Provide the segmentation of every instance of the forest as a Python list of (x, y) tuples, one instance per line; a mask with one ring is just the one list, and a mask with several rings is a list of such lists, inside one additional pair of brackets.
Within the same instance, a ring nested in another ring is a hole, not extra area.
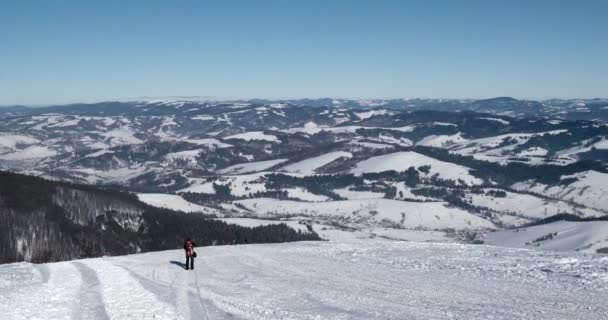
[(185, 238), (190, 237), (199, 245), (216, 245), (266, 243), (309, 240), (321, 240), (315, 232), (302, 233), (282, 224), (251, 228), (228, 224), (200, 214), (190, 214), (152, 207), (140, 202), (130, 193), (105, 188), (52, 181), (40, 178), (0, 171), (0, 263), (27, 261), (39, 263), (109, 255), (118, 255), (180, 248)]

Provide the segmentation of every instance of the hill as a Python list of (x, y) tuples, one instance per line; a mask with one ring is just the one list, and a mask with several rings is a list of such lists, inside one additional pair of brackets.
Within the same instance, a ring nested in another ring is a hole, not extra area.
[(192, 237), (199, 245), (276, 242), (319, 239), (315, 233), (297, 231), (284, 224), (275, 224), (250, 228), (225, 223), (200, 214), (189, 214), (148, 206), (132, 194), (89, 186), (45, 180), (40, 178), (5, 172), (0, 172), (0, 264), (20, 261), (43, 262), (67, 260), (78, 258), (125, 254), (179, 248), (186, 237)]

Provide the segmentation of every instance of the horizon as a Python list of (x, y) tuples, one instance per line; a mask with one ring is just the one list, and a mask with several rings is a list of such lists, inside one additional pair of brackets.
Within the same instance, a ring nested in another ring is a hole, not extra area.
[(608, 62), (604, 56), (608, 49), (608, 24), (602, 14), (608, 10), (608, 2), (556, 3), (547, 0), (492, 3), (476, 0), (451, 3), (436, 1), (310, 1), (299, 3), (277, 0), (258, 2), (232, 0), (221, 2), (184, 0), (169, 3), (137, 0), (127, 2), (114, 0), (101, 3), (61, 0), (54, 2), (9, 2), (0, 4), (0, 40), (7, 45), (0, 54), (0, 106), (41, 106), (131, 99), (146, 96), (208, 96), (223, 100), (293, 100), (320, 97), (351, 97), (339, 99), (398, 99), (402, 97), (427, 97), (441, 99), (485, 99), (505, 96), (525, 100), (608, 98)]
[(33, 108), (40, 108), (58, 106), (63, 106), (85, 104), (93, 105), (98, 104), (116, 102), (124, 103), (145, 102), (149, 103), (158, 102), (178, 102), (182, 101), (189, 102), (249, 102), (257, 100), (264, 100), (272, 102), (288, 102), (300, 100), (322, 100), (327, 99), (349, 101), (381, 100), (388, 101), (401, 100), (405, 101), (418, 100), (449, 100), (454, 101), (458, 100), (465, 101), (480, 101), (496, 99), (514, 99), (520, 101), (525, 101), (544, 102), (553, 100), (574, 101), (608, 100), (608, 97), (570, 98), (547, 98), (543, 99), (521, 98), (502, 95), (504, 96), (498, 96), (483, 98), (461, 98), (439, 97), (412, 97), (390, 98), (355, 98), (333, 97), (312, 97), (290, 98), (265, 98), (261, 97), (251, 98), (221, 98), (201, 96), (180, 96), (148, 97), (122, 98), (103, 100), (64, 102), (47, 104), (0, 104), (0, 108), (20, 107)]

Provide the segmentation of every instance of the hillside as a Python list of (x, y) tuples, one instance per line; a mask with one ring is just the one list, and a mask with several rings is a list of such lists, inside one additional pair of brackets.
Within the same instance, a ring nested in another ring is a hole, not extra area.
[(152, 207), (141, 202), (132, 194), (93, 187), (52, 181), (12, 173), (0, 172), (0, 264), (21, 261), (44, 262), (110, 255), (122, 255), (132, 253), (179, 248), (186, 237), (191, 237), (201, 245), (295, 241), (300, 240), (315, 240), (319, 237), (308, 230), (298, 232), (284, 224), (277, 224), (248, 228), (222, 222), (200, 214), (191, 214)]

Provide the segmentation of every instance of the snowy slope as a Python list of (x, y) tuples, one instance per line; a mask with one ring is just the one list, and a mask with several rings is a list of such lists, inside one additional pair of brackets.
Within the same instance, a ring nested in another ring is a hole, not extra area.
[(139, 200), (151, 206), (186, 212), (215, 213), (215, 210), (207, 207), (202, 206), (189, 202), (185, 200), (179, 195), (166, 194), (140, 193), (137, 195)]
[(438, 147), (447, 147), (454, 144), (458, 143), (462, 143), (468, 141), (464, 138), (463, 138), (461, 132), (453, 135), (430, 135), (422, 139), (415, 144), (419, 146)]
[(343, 158), (351, 158), (352, 154), (348, 152), (337, 151), (335, 152), (330, 152), (326, 154), (319, 156), (307, 159), (288, 165), (282, 168), (281, 171), (304, 174), (314, 174), (316, 169), (320, 168), (338, 159)]
[(370, 172), (379, 172), (391, 170), (400, 171), (404, 171), (413, 166), (417, 168), (421, 166), (427, 165), (431, 166), (428, 177), (438, 174), (439, 178), (453, 180), (461, 179), (468, 185), (482, 184), (482, 180), (472, 176), (469, 172), (469, 168), (451, 163), (441, 161), (415, 152), (408, 151), (406, 152), (398, 152), (370, 158), (358, 163), (352, 172), (356, 174), (360, 174)]
[(351, 243), (311, 242), (266, 245), (247, 245), (199, 248), (194, 271), (183, 270), (183, 250), (37, 265), (22, 263), (0, 266), (0, 313), (5, 320), (30, 319), (337, 319), (565, 319), (607, 319), (606, 293), (608, 286), (607, 257), (569, 253), (555, 253), (484, 246), (375, 241), (360, 241)]
[(608, 174), (595, 171), (586, 171), (571, 175), (567, 175), (561, 176), (561, 180), (572, 179), (577, 180), (567, 185), (561, 185), (549, 186), (531, 181), (518, 183), (512, 186), (514, 189), (533, 192), (549, 196), (558, 199), (566, 200), (581, 204), (589, 207), (601, 210), (608, 210)]
[(489, 233), (485, 240), (487, 244), (519, 248), (536, 248), (559, 251), (582, 251), (595, 253), (597, 249), (608, 248), (608, 221), (602, 221), (577, 222), (567, 221), (559, 221), (551, 223), (537, 226), (500, 231)]
[(257, 172), (266, 170), (272, 167), (284, 162), (289, 159), (276, 159), (272, 160), (253, 162), (243, 163), (230, 166), (217, 171), (218, 173), (223, 174), (240, 174)]
[(489, 221), (460, 209), (447, 207), (443, 202), (409, 202), (385, 199), (372, 199), (319, 202), (310, 202), (290, 201), (265, 198), (240, 200), (235, 202), (249, 209), (257, 215), (263, 217), (269, 217), (289, 215), (296, 216), (322, 217), (348, 223), (361, 223), (365, 221), (373, 226), (382, 223), (393, 224), (403, 228), (440, 229), (450, 228), (459, 229), (494, 228), (493, 224)]
[(228, 136), (223, 139), (238, 139), (248, 141), (256, 140), (272, 142), (280, 143), (281, 142), (276, 136), (272, 135), (266, 134), (260, 131), (257, 131), (253, 132), (247, 132), (239, 134)]
[(593, 209), (577, 207), (569, 203), (562, 201), (544, 199), (539, 197), (526, 194), (522, 194), (510, 192), (505, 192), (507, 196), (503, 197), (490, 196), (483, 194), (471, 194), (471, 203), (474, 205), (489, 208), (499, 212), (512, 212), (524, 217), (536, 219), (542, 219), (556, 214), (565, 213), (577, 214), (583, 217), (591, 217), (604, 215), (604, 213)]

